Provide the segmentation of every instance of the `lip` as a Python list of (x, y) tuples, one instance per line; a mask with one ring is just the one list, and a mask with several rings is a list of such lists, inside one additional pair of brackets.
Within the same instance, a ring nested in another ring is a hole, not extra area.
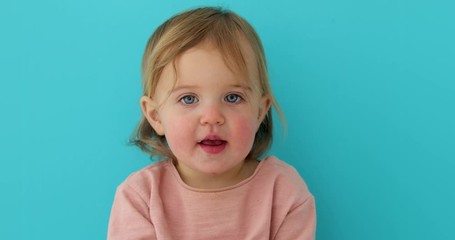
[(208, 135), (202, 140), (198, 142), (198, 144), (201, 148), (203, 150), (207, 153), (210, 154), (216, 154), (221, 153), (226, 147), (227, 143), (228, 142), (224, 140), (216, 135)]

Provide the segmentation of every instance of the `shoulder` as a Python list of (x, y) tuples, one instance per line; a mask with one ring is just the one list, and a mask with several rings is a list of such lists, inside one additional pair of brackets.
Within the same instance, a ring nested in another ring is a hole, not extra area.
[[(273, 176), (273, 184), (266, 184), (271, 186), (272, 198), (271, 202), (272, 210), (272, 223), (270, 227), (271, 239), (314, 239), (315, 219), (315, 204), (313, 195), (309, 191), (305, 182), (296, 169), (287, 163), (273, 156), (270, 156), (263, 160), (263, 167), (268, 175)], [(264, 181), (268, 176), (263, 176)]]
[(273, 182), (274, 191), (277, 195), (286, 196), (290, 197), (291, 196), (298, 198), (293, 200), (299, 201), (303, 201), (308, 198), (312, 197), (310, 192), (305, 181), (294, 167), (287, 163), (281, 160), (274, 156), (268, 156), (263, 160), (262, 167), (261, 171), (263, 176)]
[(263, 160), (263, 170), (268, 172), (268, 173), (276, 176), (277, 177), (286, 179), (290, 181), (303, 182), (304, 182), (297, 170), (294, 167), (287, 163), (281, 160), (274, 156), (268, 156)]
[(139, 195), (145, 200), (149, 198), (151, 193), (160, 183), (165, 178), (172, 174), (170, 168), (170, 160), (163, 160), (149, 165), (131, 174), (119, 185), (118, 190), (121, 191), (130, 191), (134, 192)]
[(266, 165), (275, 169), (276, 170), (286, 172), (295, 172), (295, 168), (289, 164), (283, 161), (275, 156), (271, 155), (272, 156), (268, 156), (263, 160), (261, 160), (265, 163), (263, 164)]

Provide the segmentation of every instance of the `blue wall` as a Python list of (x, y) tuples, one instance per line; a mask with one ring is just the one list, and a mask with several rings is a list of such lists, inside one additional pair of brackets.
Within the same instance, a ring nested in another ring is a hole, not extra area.
[(140, 115), (138, 99), (141, 94), (139, 68), (143, 48), (151, 32), (162, 22), (175, 13), (188, 8), (207, 4), (228, 7), (248, 19), (256, 28), (263, 40), (268, 58), (273, 88), (287, 117), (288, 131), (284, 137), (278, 125), (276, 142), (271, 152), (294, 165), (306, 180), (317, 201), (318, 213), (318, 239), (362, 240), (369, 239), (454, 239), (455, 213), (455, 25), (454, 2), (448, 0), (406, 1), (402, 0), (290, 1), (203, 1), (89, 0), (71, 1), (49, 0), (1, 0), (0, 5), (0, 190), (0, 239), (104, 239), (115, 187), (130, 173), (148, 164), (148, 156), (125, 144)]

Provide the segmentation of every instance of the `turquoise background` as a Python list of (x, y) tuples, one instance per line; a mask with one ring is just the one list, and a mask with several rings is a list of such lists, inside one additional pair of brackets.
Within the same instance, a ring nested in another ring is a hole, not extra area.
[(150, 163), (148, 156), (125, 144), (140, 115), (138, 100), (141, 94), (139, 69), (142, 52), (148, 37), (156, 27), (171, 15), (194, 6), (219, 5), (234, 10), (251, 22), (260, 35), (266, 48), (273, 88), (287, 118), (288, 130), (286, 135), (281, 134), (282, 125), (277, 124), (277, 138), (271, 152), (294, 165), (305, 179), (316, 198), (318, 213), (317, 239), (365, 240), (388, 239), (455, 239), (455, 82), (455, 3), (448, 0), (407, 1), (403, 0), (245, 1), (228, 1), (64, 0), (1, 0), (0, 5), (0, 136), (0, 239), (105, 239), (109, 214), (116, 186), (132, 172)]

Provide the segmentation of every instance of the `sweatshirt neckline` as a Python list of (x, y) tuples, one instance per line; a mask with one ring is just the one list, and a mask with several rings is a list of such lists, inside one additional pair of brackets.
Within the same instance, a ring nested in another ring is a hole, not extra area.
[(209, 193), (222, 192), (227, 191), (238, 188), (246, 184), (255, 178), (255, 177), (261, 169), (263, 166), (265, 162), (269, 157), (267, 157), (262, 160), (259, 161), (259, 163), (256, 168), (252, 175), (236, 184), (229, 186), (221, 188), (211, 189), (198, 188), (192, 187), (185, 183), (181, 177), (171, 159), (168, 159), (167, 162), (168, 167), (170, 168), (173, 175), (177, 182), (184, 188), (193, 192), (198, 192)]

